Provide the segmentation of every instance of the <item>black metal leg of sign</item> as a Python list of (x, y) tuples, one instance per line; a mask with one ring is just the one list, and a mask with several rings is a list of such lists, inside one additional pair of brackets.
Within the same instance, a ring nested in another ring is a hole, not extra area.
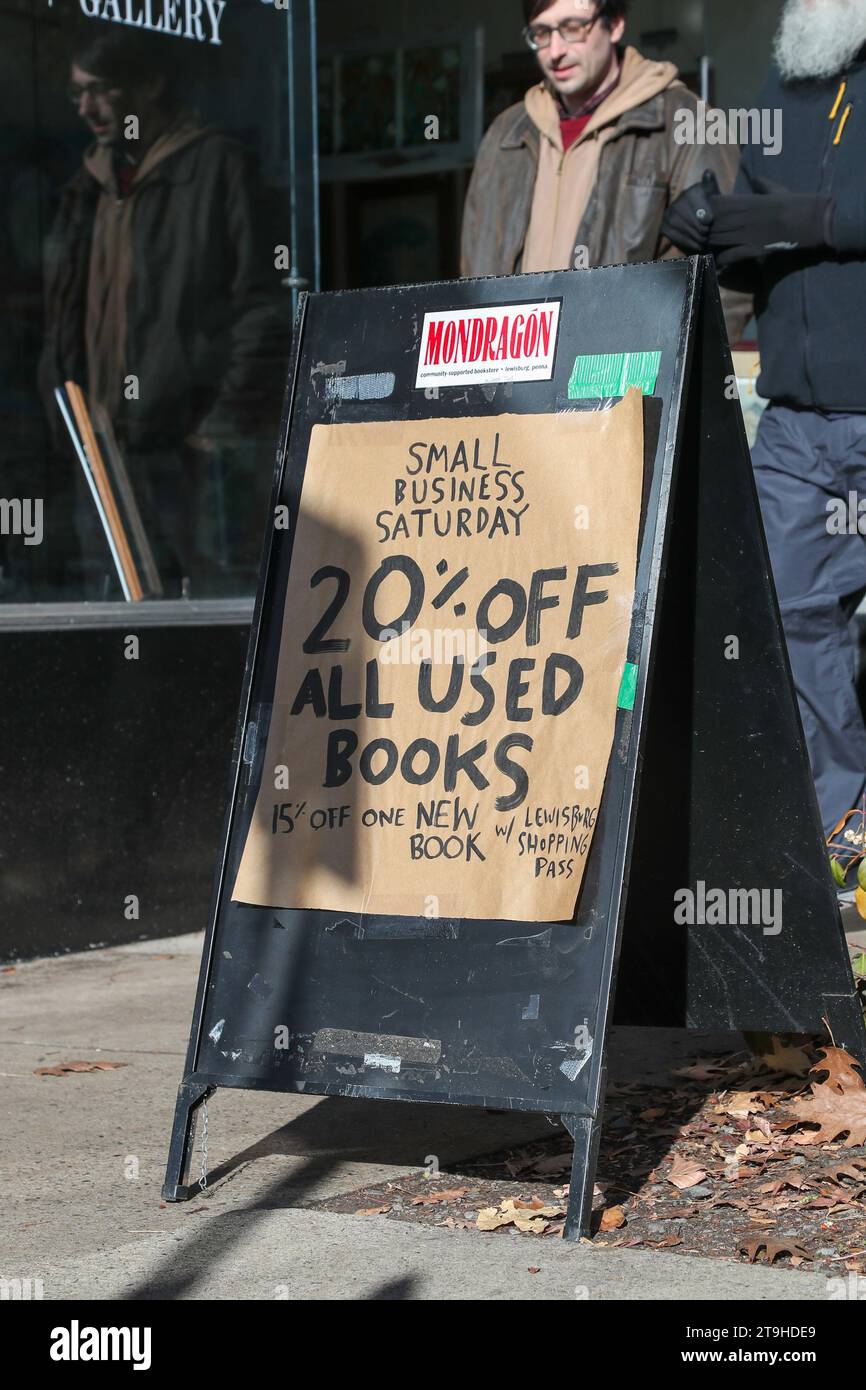
[(596, 1165), (601, 1131), (601, 1118), (563, 1114), (560, 1118), (574, 1139), (574, 1150), (564, 1238), (569, 1241), (576, 1241), (591, 1234), (591, 1217)]
[(203, 1084), (182, 1082), (179, 1086), (164, 1184), (162, 1194), (166, 1201), (184, 1201), (193, 1195), (193, 1190), (185, 1184), (189, 1166), (190, 1150), (195, 1114), (199, 1106), (213, 1094), (217, 1088)]

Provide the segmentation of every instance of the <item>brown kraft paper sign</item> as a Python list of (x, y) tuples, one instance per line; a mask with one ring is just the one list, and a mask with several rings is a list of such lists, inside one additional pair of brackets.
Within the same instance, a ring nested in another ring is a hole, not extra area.
[(265, 906), (415, 917), (536, 921), (571, 920), (596, 822), (611, 747), (631, 620), (643, 470), (642, 397), (634, 388), (612, 410), (314, 426), (312, 431), (289, 575), (272, 715), (260, 786), (232, 897), (237, 901)]

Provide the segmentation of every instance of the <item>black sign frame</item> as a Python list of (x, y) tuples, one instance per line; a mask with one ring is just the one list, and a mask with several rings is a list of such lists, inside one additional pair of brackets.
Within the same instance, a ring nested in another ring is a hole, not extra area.
[[(298, 514), (310, 429), (317, 422), (448, 417), (579, 408), (565, 393), (577, 355), (662, 349), (657, 389), (644, 402), (646, 448), (642, 526), (628, 661), (638, 668), (633, 707), (619, 709), (604, 795), (574, 919), (567, 923), (466, 922), (267, 909), (228, 900), (261, 776), (294, 529), (268, 528), (234, 748), (229, 800), (183, 1079), (180, 1084), (163, 1194), (170, 1201), (193, 1195), (186, 1181), (196, 1109), (219, 1086), (540, 1111), (560, 1117), (576, 1144), (565, 1236), (588, 1235), (606, 1077), (605, 1044), (619, 975), (617, 1022), (804, 1032), (827, 1025), (836, 1041), (866, 1061), (866, 1038), (832, 885), (771, 575), (712, 261), (690, 260), (303, 297), (300, 304), (272, 501)], [(437, 400), (413, 385), (425, 311), (562, 300), (556, 365), (552, 382), (441, 388)], [(762, 888), (768, 861), (788, 904), (781, 934), (753, 926), (676, 925), (673, 893), (695, 884)], [(361, 401), (327, 387), (339, 373), (394, 373), (394, 391), (384, 399)], [(726, 658), (726, 636), (741, 640), (739, 659)]]

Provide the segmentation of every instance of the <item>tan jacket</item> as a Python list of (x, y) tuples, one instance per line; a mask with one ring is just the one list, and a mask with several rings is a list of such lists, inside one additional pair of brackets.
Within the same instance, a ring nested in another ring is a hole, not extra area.
[[(617, 264), (678, 257), (681, 253), (660, 233), (667, 206), (710, 168), (724, 191), (732, 189), (740, 151), (733, 147), (678, 144), (673, 133), (678, 109), (697, 110), (697, 99), (680, 81), (674, 64), (649, 61), (629, 46), (621, 55), (622, 71), (618, 86), (594, 113), (579, 140), (563, 155), (556, 103), (542, 82), (531, 88), (524, 100), (497, 116), (481, 143), (466, 199), (463, 222), (461, 272), (464, 276), (503, 275), (528, 271)], [(749, 296), (726, 293), (726, 309), (730, 336), (739, 337), (752, 311)]]

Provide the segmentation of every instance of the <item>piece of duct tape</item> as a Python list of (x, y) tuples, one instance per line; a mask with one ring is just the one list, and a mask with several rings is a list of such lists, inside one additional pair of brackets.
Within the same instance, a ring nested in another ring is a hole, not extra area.
[(660, 366), (661, 350), (577, 356), (568, 386), (569, 399), (578, 399), (620, 397), (632, 386), (639, 387), (645, 395), (653, 395)]
[(638, 670), (637, 665), (626, 662), (623, 673), (617, 703), (617, 709), (632, 710), (635, 702)]
[(333, 376), (325, 379), (325, 395), (327, 400), (342, 401), (367, 401), (388, 399), (393, 393), (396, 379), (393, 371), (351, 376)]
[(325, 1028), (317, 1031), (313, 1036), (311, 1051), (328, 1054), (363, 1058), (367, 1056), (385, 1057), (403, 1064), (435, 1064), (441, 1059), (442, 1045), (440, 1040), (396, 1035), (380, 1035), (352, 1030)]

